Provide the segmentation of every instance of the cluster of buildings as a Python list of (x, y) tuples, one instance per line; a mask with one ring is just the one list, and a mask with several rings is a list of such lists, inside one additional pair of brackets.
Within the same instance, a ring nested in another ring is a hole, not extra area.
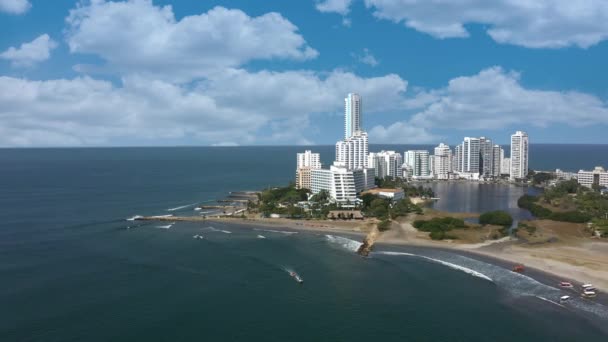
[(580, 170), (577, 172), (565, 172), (556, 168), (555, 175), (558, 180), (569, 180), (573, 179), (577, 180), (579, 184), (589, 188), (599, 187), (603, 187), (608, 188), (608, 172), (604, 168), (600, 166), (596, 166), (594, 170), (588, 171), (584, 170)]
[(362, 98), (359, 94), (349, 93), (345, 99), (345, 108), (344, 139), (336, 142), (336, 155), (334, 163), (327, 169), (322, 168), (319, 154), (308, 151), (297, 154), (296, 187), (310, 189), (312, 193), (316, 194), (323, 190), (327, 191), (334, 200), (341, 203), (356, 203), (357, 194), (374, 187), (374, 177), (384, 178), (388, 177), (414, 180), (437, 179), (441, 180), (456, 179), (485, 180), (508, 175), (513, 180), (524, 179), (528, 172), (529, 139), (527, 133), (518, 131), (511, 136), (511, 153), (509, 158), (505, 158), (504, 150), (486, 137), (465, 137), (463, 141), (452, 150), (448, 145), (442, 143), (434, 148), (432, 156), (428, 150), (410, 150), (403, 153), (392, 151), (369, 152), (367, 133), (362, 128)]

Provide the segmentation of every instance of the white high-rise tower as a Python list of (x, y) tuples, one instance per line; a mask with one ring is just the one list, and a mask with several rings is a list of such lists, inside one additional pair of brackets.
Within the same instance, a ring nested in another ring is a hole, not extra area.
[(362, 101), (361, 96), (355, 93), (349, 93), (345, 99), (345, 119), (344, 138), (347, 139), (354, 135), (362, 130), (361, 121)]
[(527, 176), (528, 172), (528, 168), (529, 140), (528, 134), (522, 131), (517, 131), (515, 134), (511, 135), (511, 145), (510, 168), (510, 180), (519, 179), (523, 179)]

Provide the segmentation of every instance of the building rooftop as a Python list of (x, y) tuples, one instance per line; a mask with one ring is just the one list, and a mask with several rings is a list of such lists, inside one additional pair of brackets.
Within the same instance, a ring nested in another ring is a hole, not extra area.
[(403, 189), (382, 188), (374, 188), (366, 191), (364, 192), (371, 193), (378, 193), (382, 192), (395, 193), (403, 192)]

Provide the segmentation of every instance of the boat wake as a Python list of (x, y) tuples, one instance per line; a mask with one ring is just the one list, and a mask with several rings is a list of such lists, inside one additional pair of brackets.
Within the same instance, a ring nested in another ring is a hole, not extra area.
[(266, 237), (262, 235), (257, 235), (257, 238), (260, 239), (266, 239)]
[(565, 306), (559, 303), (548, 299), (541, 296), (534, 296), (537, 298), (546, 302), (551, 303), (560, 307), (565, 308)]
[(275, 233), (279, 233), (287, 235), (297, 234), (299, 232), (285, 231), (276, 230), (262, 229), (257, 229), (256, 227), (255, 231), (268, 232)]
[(338, 245), (345, 249), (353, 252), (357, 252), (360, 247), (363, 246), (361, 242), (350, 239), (344, 237), (331, 235), (325, 235), (326, 238), (329, 243), (333, 244)]
[(214, 232), (219, 232), (227, 234), (231, 234), (232, 232), (225, 230), (218, 229), (213, 227), (207, 227), (202, 229), (208, 230)]
[(453, 269), (458, 270), (479, 278), (484, 279), (488, 281), (493, 282), (491, 278), (486, 275), (482, 273), (469, 268), (448, 262), (441, 260), (425, 256), (410, 253), (398, 252), (392, 252), (387, 251), (383, 252), (376, 252), (375, 254), (391, 255), (396, 256), (409, 256), (421, 258), (449, 267)]
[(189, 207), (194, 206), (198, 203), (193, 203), (191, 204), (185, 205), (173, 208), (167, 209), (167, 211), (176, 211), (182, 209), (188, 208)]
[(171, 223), (173, 224), (158, 226), (156, 226), (156, 228), (163, 229), (169, 229), (176, 223)]

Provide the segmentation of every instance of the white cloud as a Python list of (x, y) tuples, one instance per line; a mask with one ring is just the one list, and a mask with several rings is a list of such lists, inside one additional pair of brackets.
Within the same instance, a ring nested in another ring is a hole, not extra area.
[(253, 73), (238, 69), (228, 69), (192, 86), (176, 85), (168, 82), (136, 76), (125, 77), (120, 86), (87, 77), (65, 80), (34, 81), (0, 76), (0, 146), (34, 146), (63, 145), (76, 146), (121, 144), (126, 145), (162, 145), (176, 140), (208, 145), (229, 143), (240, 144), (309, 144), (309, 114), (332, 112), (341, 109), (344, 94), (355, 88), (371, 100), (366, 105), (366, 112), (382, 111), (390, 106), (391, 99), (398, 104), (408, 83), (394, 75), (371, 78), (361, 78), (353, 74), (337, 71), (324, 75), (306, 71), (278, 72), (264, 71)]
[(353, 54), (354, 57), (360, 62), (364, 64), (366, 64), (373, 67), (378, 66), (379, 62), (371, 52), (367, 48), (363, 48), (363, 53), (359, 55), (357, 54)]
[(156, 6), (149, 0), (132, 0), (125, 2), (109, 2), (97, 0), (86, 5), (82, 5), (70, 11), (68, 18), (67, 40), (71, 52), (96, 54), (107, 62), (106, 68), (121, 73), (135, 73), (168, 79), (184, 81), (206, 76), (219, 68), (237, 67), (255, 59), (277, 59), (305, 60), (317, 57), (318, 52), (309, 46), (298, 32), (298, 28), (278, 13), (269, 13), (256, 17), (251, 17), (240, 10), (216, 7), (203, 14), (184, 17), (180, 20), (176, 20), (171, 6)]
[(28, 11), (31, 7), (31, 3), (27, 0), (0, 0), (0, 12), (5, 12), (11, 14), (22, 14)]
[(408, 144), (419, 144), (432, 143), (438, 141), (441, 137), (433, 134), (423, 127), (417, 127), (406, 121), (400, 121), (387, 126), (379, 125), (372, 128), (369, 133), (370, 141), (377, 143), (389, 143), (393, 144), (397, 143)]
[(57, 43), (50, 38), (47, 34), (43, 34), (32, 41), (33, 42), (23, 43), (19, 48), (11, 47), (0, 54), (0, 58), (10, 61), (12, 66), (17, 67), (30, 67), (37, 63), (47, 60), (50, 56), (51, 50), (57, 47)]
[(501, 67), (493, 67), (482, 71), (476, 75), (456, 78), (451, 80), (446, 88), (435, 92), (433, 101), (422, 111), (413, 116), (410, 123), (418, 127), (453, 129), (500, 129), (515, 125), (544, 127), (554, 124), (565, 124), (571, 126), (608, 125), (608, 104), (595, 96), (575, 91), (555, 91), (531, 89), (524, 88), (520, 83), (520, 74), (513, 72), (505, 72)]
[(478, 24), (489, 25), (487, 32), (496, 42), (518, 45), (531, 48), (558, 48), (570, 46), (589, 47), (608, 38), (608, 0), (539, 0), (531, 1), (497, 0), (493, 1), (481, 0), (452, 0), (448, 1), (410, 0), (365, 0), (366, 7), (373, 8), (376, 17), (397, 22), (403, 22), (406, 26), (439, 38), (460, 38), (469, 36), (465, 24)]
[(321, 0), (316, 2), (316, 8), (321, 12), (333, 12), (338, 13), (344, 16), (348, 14), (352, 0)]

